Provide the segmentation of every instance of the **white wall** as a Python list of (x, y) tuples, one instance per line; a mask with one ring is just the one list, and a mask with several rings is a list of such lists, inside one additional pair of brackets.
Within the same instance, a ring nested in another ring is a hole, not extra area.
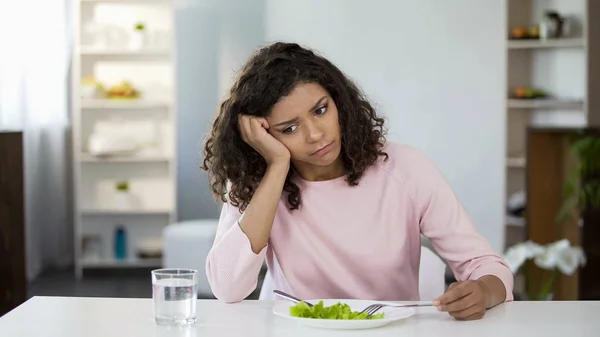
[(422, 149), (437, 163), (474, 219), (476, 225), (498, 252), (504, 247), (504, 170), (505, 136), (504, 125), (505, 61), (504, 36), (505, 9), (503, 1), (491, 0), (391, 0), (387, 1), (331, 0), (326, 1), (266, 0), (266, 40), (291, 39), (321, 51), (362, 86), (389, 119), (390, 140), (409, 143)]
[(177, 45), (177, 72), (176, 70), (178, 119), (177, 126), (177, 149), (178, 153), (177, 194), (178, 218), (184, 220), (218, 216), (218, 209), (212, 199), (206, 175), (200, 168), (201, 158), (201, 147), (203, 138), (209, 127), (212, 116), (217, 103), (218, 61), (218, 7), (210, 2), (202, 0), (186, 0), (178, 3), (175, 12), (175, 25)]
[(226, 1), (208, 0), (178, 0), (176, 3), (175, 22), (177, 41), (177, 71), (178, 135), (177, 139), (178, 159), (177, 185), (178, 213), (179, 220), (218, 217), (221, 206), (213, 200), (205, 172), (199, 169), (203, 157), (202, 145), (217, 107), (226, 91), (231, 86), (233, 77), (253, 50), (264, 42), (264, 0), (230, 0)]

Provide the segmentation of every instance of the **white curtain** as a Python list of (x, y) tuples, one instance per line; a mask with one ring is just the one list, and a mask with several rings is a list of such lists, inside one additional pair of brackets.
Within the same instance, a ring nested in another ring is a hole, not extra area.
[(69, 0), (0, 0), (0, 129), (21, 129), (24, 135), (24, 144), (27, 277), (31, 281), (47, 268), (67, 266), (73, 264), (73, 227), (71, 218), (70, 157), (68, 93), (70, 53)]

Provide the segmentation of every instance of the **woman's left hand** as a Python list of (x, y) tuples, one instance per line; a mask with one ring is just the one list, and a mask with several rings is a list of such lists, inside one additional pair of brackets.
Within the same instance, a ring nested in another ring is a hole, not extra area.
[(487, 309), (486, 286), (481, 280), (469, 280), (465, 281), (452, 283), (444, 294), (432, 302), (440, 311), (447, 312), (453, 317), (459, 320), (475, 320), (483, 318)]

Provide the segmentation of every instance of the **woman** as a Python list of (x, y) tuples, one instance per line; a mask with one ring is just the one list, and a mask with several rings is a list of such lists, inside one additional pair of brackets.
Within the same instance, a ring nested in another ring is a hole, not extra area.
[(411, 147), (386, 141), (383, 120), (359, 90), (342, 72), (326, 59), (296, 44), (278, 42), (257, 51), (246, 64), (217, 115), (206, 143), (203, 169), (208, 171), (214, 194), (224, 202), (215, 241), (205, 263), (208, 280), (216, 297), (229, 303), (244, 300), (256, 288), (258, 275), (265, 258), (276, 288), (306, 299), (325, 298), (353, 298), (383, 300), (419, 300), (418, 285), (421, 234), (427, 237), (437, 251), (449, 264), (459, 281), (433, 302), (440, 309), (459, 319), (479, 319), (487, 309), (512, 298), (513, 277), (510, 269), (477, 231), (455, 195), (433, 163), (419, 151)]

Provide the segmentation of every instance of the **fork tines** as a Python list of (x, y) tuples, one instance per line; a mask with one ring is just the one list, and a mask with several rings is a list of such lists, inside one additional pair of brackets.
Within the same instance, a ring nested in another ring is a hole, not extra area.
[(361, 313), (363, 312), (367, 312), (368, 314), (368, 316), (370, 316), (372, 315), (383, 307), (383, 305), (377, 304), (373, 304), (364, 309)]

